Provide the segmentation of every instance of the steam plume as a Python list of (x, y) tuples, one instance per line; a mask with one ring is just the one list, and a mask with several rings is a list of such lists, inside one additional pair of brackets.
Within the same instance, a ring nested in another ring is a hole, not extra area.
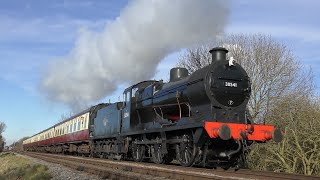
[(219, 0), (136, 0), (130, 2), (122, 11), (119, 17), (113, 21), (106, 24), (103, 32), (98, 33), (87, 30), (82, 30), (73, 49), (67, 56), (60, 59), (49, 66), (48, 71), (41, 83), (41, 88), (50, 100), (64, 103), (70, 106), (74, 109), (78, 107), (82, 104), (92, 103), (109, 95), (116, 90), (119, 84), (127, 83), (130, 84), (149, 79), (153, 77), (158, 63), (168, 54), (193, 45), (211, 40), (222, 33), (226, 24), (228, 16), (228, 1)]

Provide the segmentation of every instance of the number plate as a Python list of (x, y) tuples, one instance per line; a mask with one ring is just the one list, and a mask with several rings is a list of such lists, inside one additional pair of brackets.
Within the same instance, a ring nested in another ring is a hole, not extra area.
[(235, 87), (236, 88), (237, 87), (237, 83), (229, 82), (225, 82), (225, 86), (228, 87)]

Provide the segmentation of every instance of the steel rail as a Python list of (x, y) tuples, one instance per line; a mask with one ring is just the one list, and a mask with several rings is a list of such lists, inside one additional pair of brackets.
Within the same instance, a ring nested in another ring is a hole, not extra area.
[(217, 179), (237, 179), (235, 180), (254, 179), (268, 180), (275, 179), (291, 179), (295, 180), (300, 179), (320, 179), (320, 177), (314, 176), (307, 176), (295, 174), (270, 172), (264, 171), (256, 171), (245, 169), (241, 169), (237, 171), (233, 169), (226, 170), (218, 169), (212, 169), (192, 167), (185, 167), (174, 165), (162, 165), (150, 163), (140, 163), (128, 161), (117, 161), (105, 159), (82, 157), (70, 156), (53, 154), (24, 152), (23, 154), (29, 156), (47, 161), (64, 165), (76, 169), (99, 175), (104, 177), (122, 179), (150, 179), (150, 177), (161, 177), (169, 179), (193, 180), (194, 179), (200, 180)]

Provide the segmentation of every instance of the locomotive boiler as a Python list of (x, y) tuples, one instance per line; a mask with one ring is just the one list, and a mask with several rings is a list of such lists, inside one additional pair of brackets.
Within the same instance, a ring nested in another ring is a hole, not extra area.
[(228, 61), (226, 59), (227, 50), (223, 48), (215, 48), (210, 51), (212, 55), (212, 60), (211, 64), (189, 75), (187, 69), (183, 68), (173, 68), (170, 72), (170, 82), (166, 83), (161, 82), (156, 82), (135, 92), (135, 106), (138, 111), (144, 114), (149, 114), (149, 116), (144, 116), (145, 119), (154, 119), (158, 117), (174, 121), (182, 118), (192, 116), (196, 120), (206, 120), (212, 122), (246, 123), (246, 116), (245, 109), (250, 96), (250, 81), (248, 76), (244, 69), (232, 59)]
[[(211, 50), (212, 60), (210, 64), (190, 74), (185, 68), (176, 67), (170, 70), (170, 82), (150, 80), (141, 82), (131, 86), (124, 90), (123, 101), (93, 106), (86, 111), (68, 119), (57, 125), (61, 130), (56, 131), (56, 126), (51, 127), (52, 132), (58, 132), (58, 136), (74, 137), (75, 130), (86, 134), (87, 139), (75, 142), (70, 138), (64, 142), (55, 143), (56, 134), (52, 134), (44, 137), (50, 140), (51, 144), (40, 144), (41, 140), (30, 144), (30, 140), (26, 141), (25, 145), (28, 149), (52, 152), (52, 146), (60, 152), (74, 153), (105, 158), (141, 161), (150, 161), (161, 164), (169, 163), (174, 159), (183, 166), (201, 165), (205, 167), (209, 164), (227, 167), (239, 166), (245, 158), (249, 146), (254, 142), (265, 142), (272, 139), (277, 142), (281, 141), (282, 136), (280, 131), (273, 126), (254, 124), (245, 108), (250, 98), (251, 87), (250, 80), (245, 70), (232, 58), (227, 59), (228, 50), (218, 47)], [(87, 120), (88, 124), (81, 126), (81, 120)], [(84, 118), (77, 121), (80, 117)]]

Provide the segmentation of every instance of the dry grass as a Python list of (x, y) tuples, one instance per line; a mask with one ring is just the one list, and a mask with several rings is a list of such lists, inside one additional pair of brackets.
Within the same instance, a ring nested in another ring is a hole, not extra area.
[(0, 180), (15, 180), (19, 179), (24, 180), (44, 180), (51, 179), (51, 175), (47, 172), (47, 167), (43, 165), (38, 164), (32, 165), (34, 164), (31, 164), (30, 160), (20, 157), (17, 156), (12, 153), (1, 153), (0, 156)]

